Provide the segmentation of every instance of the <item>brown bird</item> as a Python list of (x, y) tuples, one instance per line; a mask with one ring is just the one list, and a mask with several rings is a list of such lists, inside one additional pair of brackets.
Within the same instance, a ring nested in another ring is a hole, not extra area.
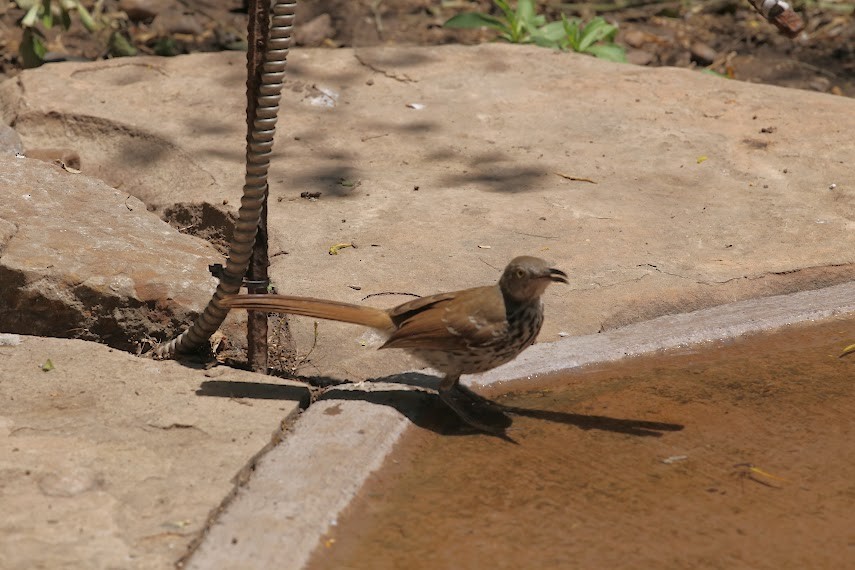
[[(459, 404), (453, 394), (461, 375), (484, 372), (512, 360), (535, 341), (543, 322), (542, 294), (551, 282), (567, 283), (567, 275), (538, 258), (521, 255), (508, 264), (497, 284), (422, 297), (386, 310), (371, 307), (305, 297), (265, 294), (227, 296), (221, 302), (226, 307), (293, 314), (357, 324), (373, 328), (389, 336), (382, 348), (403, 348), (445, 375), (439, 385), (439, 397), (470, 425), (488, 431), (493, 431), (475, 419)], [(473, 392), (458, 390), (462, 394), (473, 400)]]

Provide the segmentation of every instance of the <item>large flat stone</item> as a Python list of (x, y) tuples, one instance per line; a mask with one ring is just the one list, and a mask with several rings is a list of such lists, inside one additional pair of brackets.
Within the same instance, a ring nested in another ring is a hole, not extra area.
[[(232, 369), (193, 370), (174, 362), (154, 362), (85, 341), (22, 337), (16, 346), (6, 334), (0, 343), (0, 519), (0, 567), (9, 570), (41, 568), (107, 568), (170, 569), (205, 528), (212, 516), (247, 476), (257, 454), (281, 437), (284, 420), (296, 411), (300, 399), (308, 396), (304, 387)], [(49, 359), (54, 369), (42, 371)]]
[[(372, 293), (426, 293), (492, 282), (508, 259), (521, 252), (546, 256), (574, 275), (571, 287), (549, 289), (543, 340), (554, 340), (560, 331), (579, 334), (731, 301), (839, 283), (853, 278), (853, 177), (846, 164), (854, 149), (852, 100), (733, 82), (680, 70), (635, 68), (529, 47), (493, 45), (292, 52), (271, 179), (272, 272), (280, 291), (354, 301)], [(36, 515), (17, 515), (0, 536), (45, 557), (0, 560), (0, 566), (60, 565), (60, 551), (35, 537), (48, 536), (77, 559), (117, 566), (172, 563), (204, 526), (200, 513), (233, 490), (219, 478), (197, 509), (150, 511), (139, 495), (105, 498), (103, 481), (122, 480), (170, 508), (190, 487), (192, 478), (222, 456), (215, 437), (199, 456), (187, 451), (204, 437), (222, 426), (251, 424), (240, 412), (284, 403), (271, 378), (248, 390), (231, 379), (158, 384), (173, 362), (160, 365), (112, 353), (115, 363), (103, 369), (93, 352), (66, 359), (51, 350), (13, 360), (0, 355), (4, 379), (33, 371), (22, 406), (0, 414), (13, 442), (27, 435), (41, 483), (31, 481), (16, 457), (2, 465), (14, 492), (0, 495), (5, 513), (38, 496)], [(80, 153), (84, 173), (104, 179), (173, 221), (181, 211), (227, 224), (227, 212), (236, 205), (243, 169), (243, 55), (205, 54), (163, 60), (154, 58), (50, 66), (24, 73), (0, 87), (3, 117), (20, 132), (27, 150), (70, 148)], [(298, 568), (314, 544), (429, 396), (408, 399), (399, 387), (382, 387), (382, 396), (333, 389), (305, 416), (289, 439), (261, 462), (255, 484), (238, 491), (190, 563), (202, 566), (289, 556)], [(754, 304), (725, 308), (726, 323), (716, 309), (532, 349), (531, 359), (479, 379), (486, 385), (528, 373), (741, 332)], [(323, 324), (315, 350), (299, 371), (309, 375), (378, 376), (412, 366), (404, 357), (372, 350), (372, 339), (347, 325)], [(833, 296), (799, 298), (799, 317), (833, 314), (843, 303)], [(176, 445), (142, 443), (131, 454), (112, 439), (151, 435), (143, 425)], [(762, 307), (760, 328), (794, 320), (774, 312), (788, 303), (774, 297)], [(268, 443), (273, 427), (233, 456), (239, 466)], [(226, 399), (184, 397), (201, 386), (203, 393), (246, 395), (252, 409)], [(75, 496), (92, 503), (50, 519), (47, 512)], [(0, 238), (14, 244), (18, 222), (0, 219)], [(295, 327), (305, 355), (312, 338), (311, 322)], [(115, 475), (127, 457), (151, 471)], [(82, 542), (51, 533), (57, 524), (86, 537)], [(351, 241), (360, 247), (329, 256), (330, 245)], [(158, 401), (149, 408), (130, 397), (131, 388)], [(133, 375), (123, 385), (108, 372), (123, 366)], [(382, 295), (366, 301), (387, 306), (407, 297)], [(88, 377), (98, 388), (65, 389)], [(322, 192), (317, 202), (298, 198), (301, 191)], [(50, 373), (37, 369), (49, 356), (57, 367)], [(192, 274), (208, 279), (202, 260)], [(101, 410), (88, 420), (93, 396)], [(111, 500), (120, 514), (107, 519)], [(52, 464), (54, 450), (68, 465)], [(43, 440), (34, 426), (48, 426)]]
[[(555, 340), (559, 332), (586, 334), (650, 318), (744, 299), (833, 285), (855, 277), (855, 181), (848, 163), (854, 151), (855, 101), (834, 96), (730, 81), (686, 70), (641, 68), (537, 48), (498, 45), (292, 51), (271, 175), (272, 274), (280, 291), (354, 301), (372, 293), (401, 292), (424, 294), (492, 282), (508, 259), (523, 252), (548, 257), (572, 275), (570, 288), (554, 288), (546, 295), (547, 320), (540, 340)], [(242, 182), (244, 83), (243, 55), (226, 53), (51, 66), (23, 73), (0, 88), (6, 120), (14, 124), (27, 148), (70, 147), (79, 150), (85, 171), (133, 193), (164, 214), (176, 204), (206, 203), (208, 213), (235, 207)], [(360, 376), (390, 373), (408, 364), (404, 359), (372, 351), (352, 327), (322, 324), (319, 343), (303, 373)], [(294, 327), (304, 353), (312, 340), (311, 322)], [(408, 297), (382, 295), (368, 301), (389, 306)], [(331, 257), (327, 248), (343, 241), (358, 245)], [(323, 193), (317, 202), (297, 198), (302, 191)]]
[(216, 283), (207, 270), (207, 265), (222, 258), (214, 248), (198, 238), (181, 234), (150, 212), (138, 199), (85, 175), (71, 173), (54, 164), (18, 157), (0, 157), (0, 331), (89, 339), (127, 350), (146, 349), (156, 340), (165, 340), (178, 333), (209, 300)]

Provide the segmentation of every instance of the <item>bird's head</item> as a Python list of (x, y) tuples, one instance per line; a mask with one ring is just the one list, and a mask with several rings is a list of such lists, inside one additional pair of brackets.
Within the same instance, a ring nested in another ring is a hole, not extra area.
[(568, 284), (566, 273), (556, 268), (550, 267), (546, 261), (535, 257), (527, 256), (520, 256), (512, 260), (505, 269), (498, 283), (504, 296), (520, 303), (530, 302), (538, 299), (550, 283), (557, 282)]

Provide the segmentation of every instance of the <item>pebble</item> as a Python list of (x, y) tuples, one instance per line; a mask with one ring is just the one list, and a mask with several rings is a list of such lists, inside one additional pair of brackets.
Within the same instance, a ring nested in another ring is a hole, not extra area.
[(699, 41), (695, 41), (690, 45), (691, 60), (698, 64), (704, 66), (709, 65), (714, 61), (715, 61), (718, 55), (717, 51), (705, 43)]

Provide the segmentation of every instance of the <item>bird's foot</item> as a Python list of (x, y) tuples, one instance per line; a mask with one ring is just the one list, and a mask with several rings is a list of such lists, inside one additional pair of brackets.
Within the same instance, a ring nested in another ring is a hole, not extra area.
[[(458, 396), (463, 394), (470, 406), (474, 403), (478, 405), (482, 402), (473, 398), (468, 394), (475, 394), (471, 391), (467, 394), (459, 390), (439, 391), (439, 398), (454, 411), (462, 421), (472, 427), (484, 432), (500, 436), (505, 436), (505, 430), (508, 425), (491, 425), (483, 422), (468, 410), (465, 402), (461, 402)], [(500, 417), (507, 420), (506, 416), (502, 415)], [(498, 411), (496, 408), (490, 411)], [(490, 400), (482, 399), (488, 402)]]
[(495, 401), (489, 399), (475, 392), (462, 384), (457, 384), (454, 389), (469, 400), (469, 401), (478, 406), (497, 412), (509, 412), (514, 410), (515, 408), (507, 406)]

